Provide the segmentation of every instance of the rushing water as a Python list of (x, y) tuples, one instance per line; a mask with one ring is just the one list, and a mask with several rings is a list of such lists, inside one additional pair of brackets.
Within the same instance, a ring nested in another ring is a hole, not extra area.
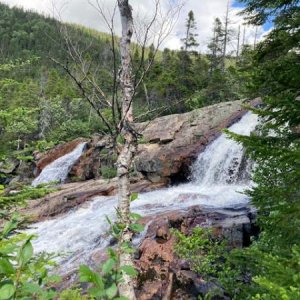
[(42, 183), (46, 183), (54, 181), (62, 182), (66, 179), (68, 174), (70, 170), (74, 164), (79, 158), (84, 150), (86, 143), (81, 143), (72, 151), (54, 161), (45, 167), (37, 178), (36, 177), (32, 183), (32, 186), (36, 186)]
[[(248, 202), (247, 196), (241, 193), (250, 183), (245, 180), (246, 176), (241, 176), (245, 171), (243, 164), (243, 147), (222, 134), (201, 153), (192, 167), (191, 182), (142, 194), (131, 205), (131, 209), (135, 212), (145, 216), (153, 215), (163, 212), (177, 210), (183, 210), (195, 205), (199, 205), (212, 209), (245, 207)], [(67, 258), (61, 262), (66, 272), (80, 263), (87, 263), (95, 251), (106, 247), (108, 243), (104, 234), (108, 228), (105, 215), (115, 218), (115, 209), (117, 202), (116, 197), (97, 197), (84, 207), (73, 210), (69, 214), (50, 220), (35, 224), (28, 232), (36, 234), (40, 237), (33, 241), (35, 251), (62, 252), (68, 252)], [(247, 113), (241, 120), (229, 128), (233, 132), (248, 136), (257, 124), (257, 116)]]

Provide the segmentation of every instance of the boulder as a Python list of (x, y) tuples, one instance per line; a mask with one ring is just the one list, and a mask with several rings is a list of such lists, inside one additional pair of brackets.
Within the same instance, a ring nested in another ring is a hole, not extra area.
[(254, 234), (253, 227), (253, 221), (250, 212), (250, 208), (244, 208), (240, 210), (228, 210), (212, 211), (204, 210), (199, 206), (195, 206), (186, 211), (173, 211), (150, 217), (143, 218), (141, 222), (148, 225), (146, 234), (141, 243), (136, 256), (135, 264), (139, 271), (139, 276), (137, 282), (136, 292), (138, 300), (163, 299), (198, 299), (199, 294), (204, 297), (209, 291), (217, 290), (220, 295), (212, 299), (229, 299), (224, 293), (222, 289), (215, 283), (206, 281), (198, 274), (192, 271), (188, 262), (178, 258), (174, 250), (174, 246), (176, 242), (175, 238), (172, 234), (171, 228), (176, 229), (185, 234), (190, 234), (195, 227), (212, 227), (214, 235), (226, 237), (231, 247), (240, 247), (245, 246), (245, 241), (250, 240), (250, 236)]
[[(242, 106), (243, 101), (235, 101), (231, 102), (221, 103), (195, 110), (187, 113), (171, 115), (160, 117), (147, 123), (142, 123), (136, 124), (136, 129), (143, 133), (144, 143), (139, 145), (138, 152), (135, 162), (136, 170), (141, 173), (153, 182), (167, 182), (185, 179), (188, 177), (189, 167), (201, 151), (220, 134), (222, 129), (228, 127), (241, 118), (246, 111)], [(247, 104), (254, 105), (260, 104), (260, 99), (255, 99)]]

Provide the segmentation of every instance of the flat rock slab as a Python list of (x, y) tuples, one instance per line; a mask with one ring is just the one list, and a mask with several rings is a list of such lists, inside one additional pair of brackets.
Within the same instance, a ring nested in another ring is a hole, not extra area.
[[(111, 196), (117, 194), (117, 178), (110, 180), (105, 180), (101, 179), (70, 183), (61, 185), (56, 192), (51, 193), (40, 199), (28, 201), (28, 204), (26, 208), (19, 210), (23, 215), (27, 216), (32, 223), (41, 221), (61, 215), (89, 200), (97, 196)], [(131, 192), (146, 192), (154, 189), (161, 188), (165, 185), (161, 184), (154, 184), (147, 180), (140, 180), (131, 183)]]

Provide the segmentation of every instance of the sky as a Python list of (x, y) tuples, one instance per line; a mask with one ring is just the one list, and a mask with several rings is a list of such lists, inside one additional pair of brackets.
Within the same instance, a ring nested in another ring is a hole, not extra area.
[[(184, 37), (185, 27), (185, 22), (189, 11), (193, 9), (197, 25), (198, 40), (199, 44), (198, 51), (207, 52), (207, 45), (212, 35), (212, 27), (214, 19), (218, 17), (222, 20), (225, 15), (228, 0), (183, 0), (184, 4), (178, 16), (176, 24), (172, 24), (172, 31), (168, 36), (160, 48), (167, 47), (173, 49), (179, 49), (182, 45), (181, 39)], [(102, 31), (108, 30), (97, 11), (91, 4), (96, 4), (96, 0), (0, 0), (2, 2), (13, 6), (17, 6), (36, 11), (48, 15), (53, 16), (67, 22), (76, 23)], [(236, 47), (236, 41), (238, 26), (241, 25), (241, 33), (244, 30), (242, 17), (236, 14), (242, 10), (242, 5), (235, 0), (230, 0), (230, 17), (232, 21), (231, 26), (235, 33), (228, 47), (228, 51), (234, 51)], [(130, 2), (133, 8), (134, 18), (142, 22), (150, 19), (154, 9), (154, 0), (131, 0)], [(254, 44), (254, 38), (256, 33), (257, 40), (261, 40), (266, 33), (271, 29), (272, 24), (268, 23), (261, 27), (246, 26), (245, 30), (246, 43)], [(111, 13), (115, 4), (116, 0), (98, 0), (105, 8), (107, 14)], [(169, 7), (169, 3), (173, 4), (182, 0), (161, 0), (162, 6), (162, 14), (166, 13)], [(117, 17), (116, 26), (116, 33), (120, 32), (120, 25)]]

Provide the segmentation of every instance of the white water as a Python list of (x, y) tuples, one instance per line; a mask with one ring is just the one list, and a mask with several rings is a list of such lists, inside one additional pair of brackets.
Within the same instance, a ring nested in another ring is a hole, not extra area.
[(54, 181), (62, 182), (66, 179), (69, 172), (72, 167), (77, 160), (78, 160), (82, 153), (86, 144), (87, 143), (81, 143), (72, 151), (54, 161), (45, 167), (37, 178), (33, 179), (32, 186), (36, 186), (42, 183), (46, 183)]
[[(243, 155), (243, 148), (223, 134), (209, 145), (204, 152), (200, 154), (192, 168), (192, 177), (191, 182), (184, 184), (147, 193), (140, 194), (138, 199), (131, 204), (132, 210), (144, 216), (154, 215), (164, 211), (183, 210), (195, 205), (213, 209), (226, 208), (237, 208), (247, 206), (248, 201), (247, 196), (241, 193), (250, 183), (242, 183), (238, 181), (239, 176), (238, 171)], [(80, 263), (88, 263), (95, 252), (107, 246), (108, 242), (105, 237), (108, 226), (105, 218), (105, 214), (115, 219), (115, 208), (117, 204), (115, 197), (97, 197), (84, 207), (76, 209), (65, 216), (35, 224), (29, 233), (36, 233), (39, 237), (33, 241), (35, 251), (39, 252), (43, 251), (52, 252), (68, 252), (67, 258), (61, 262), (64, 272), (69, 271)], [(247, 135), (254, 129), (257, 123), (257, 119), (255, 115), (248, 113), (240, 121), (229, 128), (232, 132)], [(228, 172), (228, 168), (232, 169), (232, 172)]]

